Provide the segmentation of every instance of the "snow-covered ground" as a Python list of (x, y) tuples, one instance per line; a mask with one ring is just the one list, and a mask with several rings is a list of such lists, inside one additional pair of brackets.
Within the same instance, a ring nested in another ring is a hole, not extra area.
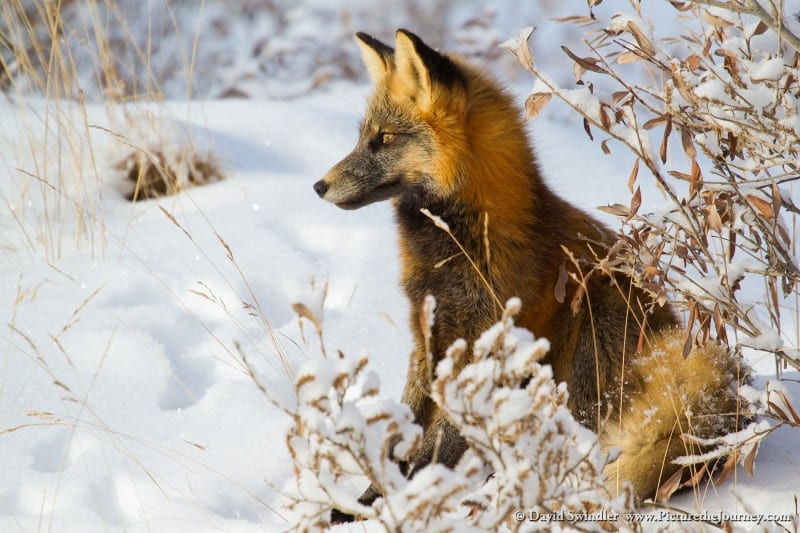
[[(353, 145), (367, 87), (342, 84), (292, 102), (228, 101), (165, 105), (160, 109), (213, 149), (229, 178), (170, 198), (130, 204), (121, 197), (119, 176), (103, 170), (123, 147), (100, 129), (94, 136), (101, 173), (102, 209), (92, 220), (104, 220), (105, 237), (76, 243), (73, 220), (47, 223), (38, 182), (23, 191), (17, 167), (28, 170), (29, 158), (22, 150), (0, 170), (0, 189), (7, 208), (0, 215), (3, 255), (0, 264), (0, 466), (0, 531), (100, 531), (276, 531), (288, 528), (280, 491), (293, 472), (283, 439), (289, 421), (259, 390), (240, 362), (244, 354), (272, 397), (286, 397), (291, 373), (306, 359), (322, 356), (310, 322), (300, 329), (291, 304), (302, 301), (323, 316), (325, 348), (355, 355), (366, 349), (387, 395), (399, 398), (411, 346), (405, 303), (397, 284), (397, 248), (390, 207), (386, 202), (350, 213), (318, 200), (310, 186)], [(609, 158), (587, 140), (580, 126), (553, 108), (531, 126), (544, 172), (554, 187), (587, 210), (622, 197), (631, 160), (619, 149)], [(740, 475), (711, 492), (678, 495), (672, 503), (687, 509), (794, 514), (800, 479), (800, 461), (796, 453), (800, 430), (785, 427), (769, 438), (758, 455), (755, 478)], [(13, 116), (7, 103), (2, 108), (4, 149), (23, 146), (15, 127), (42, 110), (34, 101), (30, 110)], [(61, 250), (44, 258), (40, 243), (47, 238)], [(103, 124), (103, 109), (90, 107), (91, 122)], [(771, 361), (759, 365), (761, 381), (771, 378)], [(790, 386), (800, 398), (799, 375), (788, 373)], [(57, 235), (41, 234), (48, 228), (60, 228)], [(325, 281), (328, 285), (324, 305), (320, 303)]]

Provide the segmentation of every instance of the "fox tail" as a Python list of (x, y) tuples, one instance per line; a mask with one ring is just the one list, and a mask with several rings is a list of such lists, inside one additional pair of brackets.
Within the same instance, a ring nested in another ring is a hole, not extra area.
[[(673, 462), (677, 457), (697, 454), (705, 452), (695, 443), (681, 437), (688, 434), (703, 438), (717, 437), (737, 430), (744, 416), (738, 395), (738, 386), (746, 380), (745, 368), (738, 359), (723, 347), (711, 345), (696, 348), (684, 359), (682, 334), (676, 330), (669, 330), (655, 339), (649, 355), (635, 361), (629, 370), (630, 380), (640, 385), (623, 404), (623, 408), (617, 417), (610, 417), (600, 432), (600, 443), (605, 450), (618, 449), (620, 453), (617, 459), (607, 465), (604, 472), (611, 494), (619, 494), (624, 479), (631, 482), (636, 496), (640, 498), (656, 497), (660, 487), (674, 483), (681, 466)], [(682, 475), (688, 479), (689, 471)]]

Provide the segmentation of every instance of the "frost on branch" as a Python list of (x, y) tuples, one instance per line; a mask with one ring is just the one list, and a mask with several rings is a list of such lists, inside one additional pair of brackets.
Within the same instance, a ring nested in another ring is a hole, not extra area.
[[(392, 460), (411, 457), (422, 430), (412, 423), (412, 413), (403, 405), (379, 398), (377, 378), (366, 370), (366, 360), (328, 359), (307, 364), (296, 381), (298, 403), (291, 415), (295, 421), (286, 440), (294, 458), (295, 480), (290, 506), (297, 528), (309, 530), (327, 525), (330, 510), (335, 508), (377, 521), (389, 531), (511, 531), (552, 530), (554, 523), (515, 520), (514, 512), (559, 513), (568, 517), (595, 513), (594, 520), (556, 523), (563, 529), (600, 530), (617, 529), (633, 503), (629, 492), (611, 500), (603, 482), (602, 472), (606, 458), (601, 452), (595, 435), (578, 424), (568, 411), (566, 389), (554, 383), (550, 368), (538, 363), (550, 347), (548, 342), (514, 326), (513, 317), (519, 310), (519, 299), (510, 300), (502, 320), (482, 335), (474, 345), (472, 362), (456, 375), (454, 363), (469, 349), (464, 341), (456, 341), (438, 366), (430, 397), (447, 413), (471, 447), (454, 471), (435, 463), (419, 471), (411, 481), (404, 478)], [(356, 501), (364, 487), (352, 484), (353, 479), (370, 480), (386, 494), (369, 509)]]
[[(529, 510), (543, 514), (560, 512), (566, 514), (614, 512), (620, 515), (631, 506), (631, 495), (626, 493), (612, 502), (604, 485), (602, 472), (606, 458), (599, 448), (596, 436), (575, 422), (567, 406), (566, 386), (555, 384), (550, 367), (538, 364), (550, 347), (546, 339), (535, 339), (529, 331), (514, 327), (513, 316), (519, 310), (520, 300), (512, 299), (507, 305), (503, 320), (485, 332), (475, 344), (472, 363), (455, 376), (454, 363), (466, 346), (455, 345), (437, 367), (437, 378), (433, 387), (432, 397), (446, 412), (470, 444), (469, 457), (490, 468), (493, 473), (491, 480), (474, 488), (463, 500), (474, 508), (473, 520), (482, 530), (495, 531), (504, 526), (511, 530), (521, 529), (552, 528), (554, 524), (518, 523), (514, 520), (514, 510)], [(584, 529), (619, 527), (619, 523), (583, 522), (577, 526)]]
[(377, 375), (366, 371), (367, 356), (355, 360), (343, 357), (309, 361), (302, 367), (295, 382), (297, 405), (290, 414), (295, 422), (287, 436), (287, 445), (293, 459), (296, 486), (290, 488), (290, 509), (295, 515), (297, 529), (312, 530), (328, 524), (330, 511), (334, 508), (356, 515), (372, 518), (377, 516), (376, 511), (357, 502), (360, 491), (344, 484), (354, 476), (364, 476), (386, 492), (394, 493), (408, 484), (392, 458), (405, 459), (421, 437), (421, 428), (413, 423), (413, 415), (405, 405), (378, 398), (379, 384)]
[(684, 438), (711, 450), (701, 455), (680, 457), (675, 462), (684, 465), (703, 465), (711, 461), (726, 458), (717, 482), (720, 483), (733, 472), (736, 464), (742, 464), (747, 475), (753, 475), (755, 470), (755, 459), (761, 444), (767, 436), (782, 426), (800, 427), (800, 416), (785, 385), (779, 381), (767, 381), (764, 390), (759, 391), (748, 385), (743, 385), (738, 393), (745, 400), (751, 411), (748, 416), (757, 415), (761, 418), (752, 422), (741, 431), (711, 439), (705, 439), (690, 435), (684, 435)]

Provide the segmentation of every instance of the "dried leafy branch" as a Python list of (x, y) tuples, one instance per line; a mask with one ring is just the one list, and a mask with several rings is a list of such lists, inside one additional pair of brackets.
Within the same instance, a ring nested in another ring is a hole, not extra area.
[[(527, 42), (533, 30), (529, 28), (505, 45), (538, 80), (525, 105), (531, 119), (555, 96), (580, 115), (590, 139), (599, 131), (606, 137), (599, 144), (609, 154), (613, 140), (635, 153), (636, 161), (627, 183), (633, 196), (629, 202), (600, 208), (621, 218), (623, 239), (602, 262), (605, 269), (624, 271), (662, 302), (673, 295), (688, 311), (686, 348), (712, 340), (774, 353), (782, 362), (800, 368), (800, 350), (784, 346), (780, 316), (789, 296), (797, 297), (800, 272), (795, 254), (794, 229), (798, 210), (788, 186), (798, 179), (800, 58), (795, 36), (785, 25), (777, 5), (770, 11), (756, 1), (707, 2), (670, 2), (680, 15), (692, 18), (699, 30), (659, 38), (641, 14), (639, 2), (631, 1), (631, 13), (618, 13), (602, 24), (591, 15), (564, 18), (559, 21), (585, 27), (587, 56), (561, 47), (574, 64), (575, 88), (563, 88), (537, 67)], [(653, 213), (641, 213), (642, 191), (637, 185), (641, 166), (649, 172), (668, 201), (667, 206)], [(737, 293), (745, 283), (764, 283), (762, 301), (741, 302)]]

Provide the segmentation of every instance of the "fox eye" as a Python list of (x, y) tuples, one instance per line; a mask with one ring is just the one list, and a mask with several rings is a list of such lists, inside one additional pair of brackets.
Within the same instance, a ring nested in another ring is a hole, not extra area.
[(395, 135), (392, 133), (383, 132), (381, 135), (381, 143), (385, 145), (386, 144), (390, 143), (393, 139)]

